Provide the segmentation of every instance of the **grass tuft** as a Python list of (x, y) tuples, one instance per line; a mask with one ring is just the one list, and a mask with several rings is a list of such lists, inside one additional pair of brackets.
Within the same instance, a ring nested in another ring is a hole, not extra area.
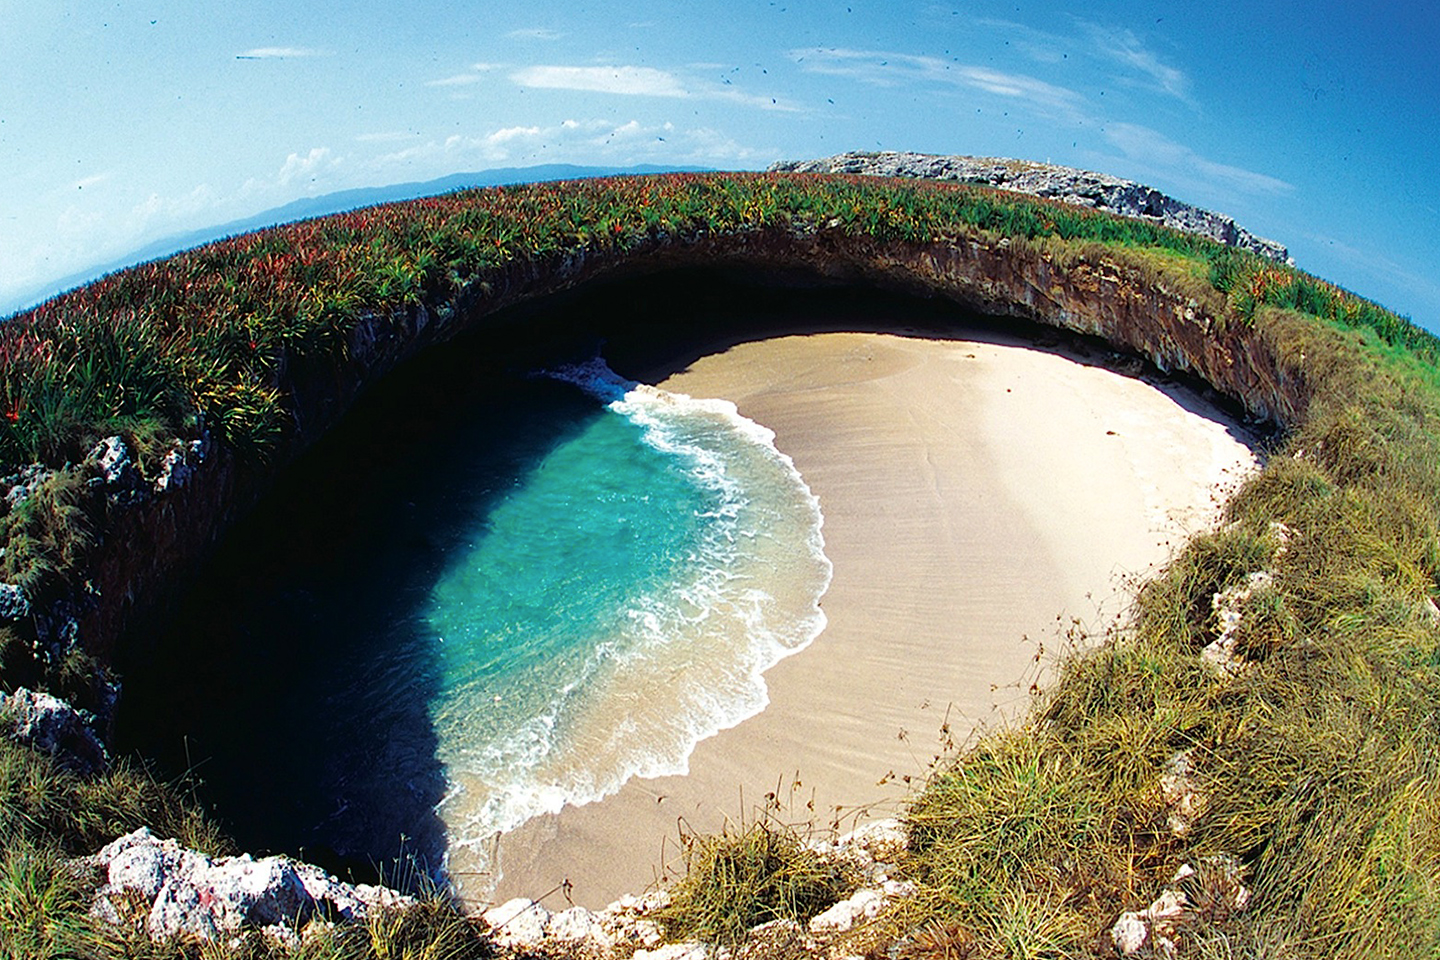
[(653, 916), (672, 940), (692, 939), (734, 947), (744, 941), (753, 927), (775, 920), (792, 920), (802, 924), (849, 894), (854, 884), (840, 865), (825, 861), (792, 829), (767, 820), (714, 835), (687, 835), (681, 840), (686, 873), (675, 887), (670, 905)]

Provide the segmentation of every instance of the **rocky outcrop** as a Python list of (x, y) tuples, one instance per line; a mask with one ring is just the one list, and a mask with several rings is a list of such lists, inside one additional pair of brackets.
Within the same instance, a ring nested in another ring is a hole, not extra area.
[[(496, 944), (519, 955), (582, 957), (591, 960), (687, 960), (729, 955), (731, 951), (694, 941), (664, 943), (664, 930), (652, 917), (670, 904), (669, 892), (661, 888), (641, 896), (626, 896), (597, 913), (578, 906), (554, 913), (532, 900), (517, 897), (483, 914)], [(851, 895), (809, 920), (805, 926), (789, 920), (772, 921), (754, 929), (742, 953), (766, 955), (765, 947), (786, 946), (782, 955), (805, 954), (816, 957), (848, 957), (855, 952), (847, 942), (849, 933), (916, 891), (914, 884), (894, 878), (896, 860), (906, 848), (906, 834), (898, 820), (885, 820), (869, 823), (838, 839), (815, 842), (810, 845), (820, 857), (844, 866), (861, 882)]]
[(156, 942), (178, 937), (208, 941), (249, 932), (296, 944), (309, 922), (363, 921), (372, 911), (402, 909), (415, 904), (413, 899), (383, 887), (344, 884), (318, 868), (286, 857), (268, 857), (258, 860), (245, 856), (215, 858), (180, 846), (174, 839), (157, 839), (148, 828), (143, 827), (108, 844), (96, 854), (76, 862), (76, 871), (97, 873), (102, 880), (94, 894), (91, 913), (114, 924), (137, 923)]
[(1249, 233), (1228, 216), (1195, 207), (1142, 184), (1096, 172), (1023, 160), (934, 155), (905, 152), (849, 152), (822, 159), (778, 162), (769, 169), (775, 172), (833, 173), (946, 180), (990, 186), (1126, 216), (1154, 221), (1175, 229), (1193, 233), (1285, 263), (1293, 263), (1284, 245)]
[(55, 758), (61, 766), (83, 776), (101, 772), (109, 767), (109, 757), (106, 748), (90, 725), (93, 719), (85, 716), (64, 701), (43, 692), (34, 692), (22, 687), (9, 696), (0, 691), (0, 735)]
[[(183, 847), (173, 839), (160, 839), (144, 826), (108, 844), (95, 855), (78, 859), (71, 864), (77, 875), (93, 877), (92, 914), (114, 925), (133, 925), (157, 943), (176, 938), (212, 942), (253, 935), (294, 946), (302, 943), (309, 925), (364, 921), (376, 911), (405, 910), (417, 901), (384, 887), (345, 884), (318, 868), (286, 857), (212, 857)], [(596, 960), (675, 960), (713, 956), (715, 947), (694, 941), (668, 943), (656, 915), (671, 903), (668, 890), (660, 889), (641, 895), (626, 895), (598, 912), (575, 906), (554, 913), (532, 899), (515, 899), (488, 910), (483, 917), (495, 945), (515, 955), (580, 957)], [(772, 922), (751, 932), (758, 943), (778, 938), (815, 956), (848, 956), (847, 935), (916, 891), (913, 884), (895, 879), (896, 861), (907, 845), (904, 829), (896, 819), (872, 822), (845, 836), (811, 844), (817, 855), (843, 866), (859, 880), (859, 888), (803, 926), (789, 921)]]

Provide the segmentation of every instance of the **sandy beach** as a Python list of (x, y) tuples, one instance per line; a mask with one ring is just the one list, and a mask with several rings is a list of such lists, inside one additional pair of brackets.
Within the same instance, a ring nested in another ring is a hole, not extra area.
[(494, 900), (546, 894), (552, 908), (572, 902), (597, 908), (678, 868), (680, 830), (711, 831), (755, 812), (774, 791), (782, 819), (848, 828), (860, 817), (890, 815), (942, 748), (942, 723), (955, 741), (1025, 710), (1040, 669), (1064, 646), (1063, 635), (1075, 619), (1096, 631), (1125, 610), (1127, 583), (1161, 563), (1187, 534), (1211, 524), (1225, 495), (1254, 467), (1236, 426), (1193, 395), (991, 333), (944, 341), (866, 333), (825, 333), (746, 342), (704, 356), (658, 385), (670, 391), (734, 400), (742, 414), (770, 428), (820, 500), (833, 581), (822, 603), (829, 625), (813, 644), (765, 673), (771, 703), (763, 713), (696, 746), (687, 776), (635, 781), (604, 801), (536, 819), (498, 841), (501, 883), (466, 877), (464, 856), (452, 861), (463, 896)]

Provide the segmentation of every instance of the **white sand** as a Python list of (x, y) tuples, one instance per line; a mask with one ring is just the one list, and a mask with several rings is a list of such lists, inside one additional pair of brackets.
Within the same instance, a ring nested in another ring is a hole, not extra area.
[[(680, 827), (709, 832), (754, 811), (777, 786), (783, 817), (822, 824), (859, 815), (889, 815), (939, 751), (945, 717), (956, 740), (1025, 709), (1042, 644), (1049, 660), (1073, 617), (1098, 630), (1124, 610), (1127, 581), (1161, 563), (1186, 535), (1211, 523), (1228, 491), (1253, 468), (1253, 456), (1221, 414), (1190, 395), (987, 334), (974, 339), (930, 340), (848, 333), (786, 337), (743, 344), (705, 357), (660, 385), (672, 391), (733, 399), (743, 414), (771, 428), (821, 502), (834, 579), (822, 604), (830, 623), (813, 645), (766, 672), (771, 704), (762, 714), (697, 745), (687, 776), (633, 781), (611, 799), (534, 820), (498, 841), (502, 881), (459, 877), (464, 895), (539, 897), (569, 880), (572, 902), (596, 908), (655, 881), (664, 862), (677, 867)], [(559, 909), (567, 900), (557, 892), (545, 902)]]

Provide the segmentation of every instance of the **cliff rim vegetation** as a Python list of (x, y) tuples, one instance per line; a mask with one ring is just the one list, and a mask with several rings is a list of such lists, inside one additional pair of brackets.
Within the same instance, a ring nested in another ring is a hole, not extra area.
[[(7, 624), (0, 631), (0, 684), (46, 688), (91, 708), (103, 703), (104, 671), (116, 629), (131, 613), (97, 569), (111, 562), (126, 517), (180, 488), (178, 469), (233, 473), (197, 511), (239, 496), (335, 421), (356, 391), (406, 357), (508, 306), (605, 276), (710, 259), (934, 292), (975, 308), (1096, 334), (1167, 367), (1195, 374), (1286, 429), (1266, 468), (1228, 504), (1226, 525), (1193, 541), (1137, 595), (1133, 615), (1090, 652), (1071, 656), (1025, 722), (951, 759), (913, 799), (906, 871), (921, 893), (864, 933), (876, 949), (903, 938), (909, 955), (1063, 957), (1109, 952), (1106, 933), (1122, 911), (1142, 910), (1184, 865), (1233, 862), (1254, 897), (1246, 910), (1199, 907), (1174, 946), (1185, 956), (1433, 956), (1440, 948), (1439, 610), (1434, 603), (1440, 571), (1440, 340), (1373, 304), (1295, 269), (1160, 226), (975, 187), (826, 176), (682, 175), (491, 189), (374, 208), (237, 237), (114, 275), (16, 316), (0, 326), (0, 469), (19, 489), (0, 518)], [(173, 823), (213, 846), (219, 842), (163, 788), (119, 785), (128, 769), (74, 787), (50, 761), (3, 742), (0, 791), (11, 814), (0, 824), (0, 918), (18, 909), (29, 931), (14, 955), (118, 955), (140, 947), (95, 936), (62, 858), (92, 843), (89, 824)], [(391, 955), (361, 937), (327, 955)], [(129, 467), (94, 449), (121, 436)], [(172, 943), (152, 955), (192, 955), (199, 948)]]

